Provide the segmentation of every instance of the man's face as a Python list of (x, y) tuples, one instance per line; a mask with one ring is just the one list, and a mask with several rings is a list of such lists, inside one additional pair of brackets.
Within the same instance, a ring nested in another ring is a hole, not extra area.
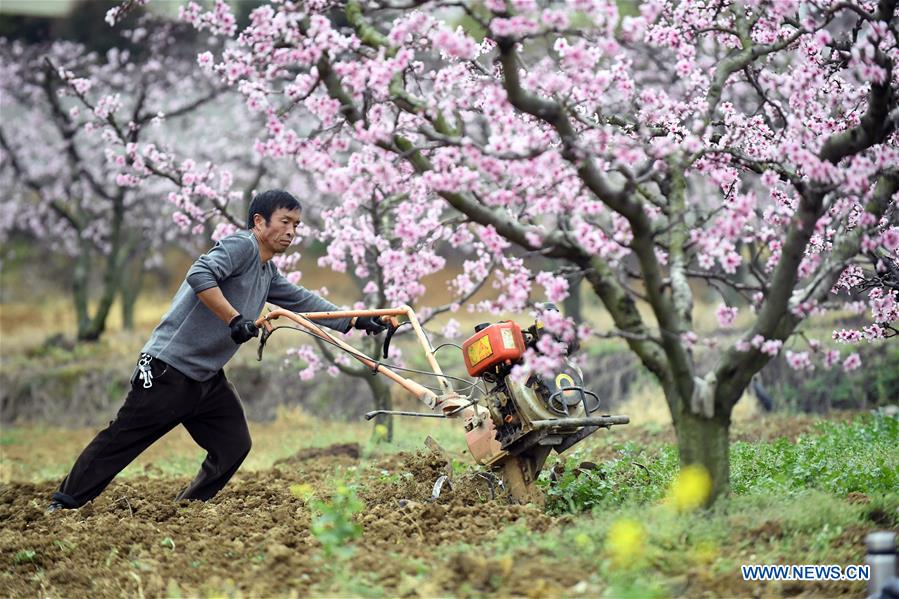
[(299, 209), (290, 210), (286, 208), (279, 208), (272, 215), (268, 223), (266, 223), (264, 217), (257, 213), (254, 217), (254, 229), (261, 244), (265, 245), (274, 254), (284, 253), (296, 236), (296, 231), (301, 219), (301, 214)]

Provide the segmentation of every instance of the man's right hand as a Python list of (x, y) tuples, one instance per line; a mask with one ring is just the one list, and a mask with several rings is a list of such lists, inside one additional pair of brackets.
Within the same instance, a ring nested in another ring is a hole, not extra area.
[(361, 317), (357, 317), (353, 326), (357, 329), (366, 331), (366, 335), (377, 335), (389, 328), (378, 316), (362, 316)]
[(233, 318), (229, 324), (231, 338), (238, 345), (246, 342), (253, 338), (258, 336), (259, 330), (253, 321), (245, 318), (239, 314)]

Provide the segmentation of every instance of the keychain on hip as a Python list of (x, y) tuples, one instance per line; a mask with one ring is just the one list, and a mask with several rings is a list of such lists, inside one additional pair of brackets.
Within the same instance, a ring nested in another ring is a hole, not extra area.
[(138, 365), (139, 375), (143, 382), (143, 388), (148, 389), (153, 386), (153, 376), (150, 365), (153, 358), (147, 354), (141, 354)]

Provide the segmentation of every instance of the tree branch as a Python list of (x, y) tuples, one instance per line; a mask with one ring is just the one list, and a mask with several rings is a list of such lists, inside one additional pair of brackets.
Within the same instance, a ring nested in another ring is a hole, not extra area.
[(43, 185), (32, 178), (25, 170), (18, 159), (14, 150), (3, 133), (2, 129), (0, 129), (0, 145), (8, 155), (10, 163), (17, 178), (33, 191), (36, 195), (45, 201), (56, 213), (70, 224), (75, 230), (79, 232), (83, 231), (85, 224), (63, 204), (57, 200), (51, 200), (44, 195)]
[[(798, 279), (798, 268), (805, 254), (805, 249), (824, 206), (824, 193), (819, 190), (811, 190), (802, 184), (800, 191), (800, 204), (795, 216), (796, 226), (788, 233), (764, 303), (749, 337), (760, 335), (767, 339), (786, 340), (801, 320), (788, 309)], [(885, 139), (891, 103), (894, 99), (888, 83), (872, 85), (868, 98), (869, 106), (859, 125), (830, 137), (822, 147), (818, 157), (834, 164), (845, 158), (858, 153)], [(725, 408), (732, 406), (752, 375), (765, 365), (771, 357), (754, 349), (744, 353), (732, 348), (725, 353), (716, 370), (717, 381), (727, 381), (716, 388), (715, 403)], [(888, 22), (894, 16), (896, 0), (881, 0), (878, 10), (878, 17)], [(895, 185), (895, 179), (881, 179), (876, 197), (880, 198)], [(878, 52), (876, 58), (887, 71), (886, 82), (890, 81), (892, 65), (888, 58)], [(818, 294), (824, 292), (824, 282), (820, 280)]]

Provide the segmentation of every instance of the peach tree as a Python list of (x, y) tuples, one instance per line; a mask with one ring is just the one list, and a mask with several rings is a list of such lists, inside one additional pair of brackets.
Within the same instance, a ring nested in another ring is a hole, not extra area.
[[(180, 18), (225, 41), (219, 52), (200, 55), (200, 64), (245, 96), (247, 111), (265, 118), (265, 129), (253, 144), (260, 157), (291, 160), (336, 201), (327, 263), (354, 263), (360, 278), (370, 274), (359, 258), (372, 247), (384, 277), (369, 279), (365, 287), (391, 301), (417, 294), (423, 276), (439, 268), (441, 252), (468, 253), (465, 273), (453, 282), (463, 292), (476, 286), (493, 264), (499, 299), (479, 307), (516, 314), (530, 307), (535, 289), (557, 302), (568, 294), (567, 275), (580, 273), (610, 315), (615, 326), (591, 334), (621, 337), (664, 392), (676, 428), (681, 464), (701, 464), (712, 476), (714, 498), (728, 490), (731, 412), (755, 373), (782, 351), (793, 368), (860, 367), (857, 353), (844, 357), (803, 333), (808, 318), (856, 299), (871, 319), (867, 327), (834, 332), (838, 342), (877, 341), (896, 334), (897, 292), (888, 275), (895, 272), (899, 237), (896, 213), (899, 155), (896, 59), (899, 55), (896, 2), (809, 0), (647, 0), (626, 14), (611, 0), (488, 0), (473, 2), (280, 0), (255, 9), (241, 30), (226, 3), (183, 5)], [(721, 326), (734, 328), (733, 341), (715, 349), (712, 366), (701, 365), (697, 355), (717, 342), (696, 332), (694, 298), (699, 283), (718, 290), (722, 299), (716, 315)], [(563, 344), (548, 343), (526, 368), (549, 370), (563, 353)], [(562, 340), (591, 333), (563, 319), (553, 319)], [(401, 251), (378, 246), (386, 228)], [(536, 272), (534, 257), (555, 267)]]

